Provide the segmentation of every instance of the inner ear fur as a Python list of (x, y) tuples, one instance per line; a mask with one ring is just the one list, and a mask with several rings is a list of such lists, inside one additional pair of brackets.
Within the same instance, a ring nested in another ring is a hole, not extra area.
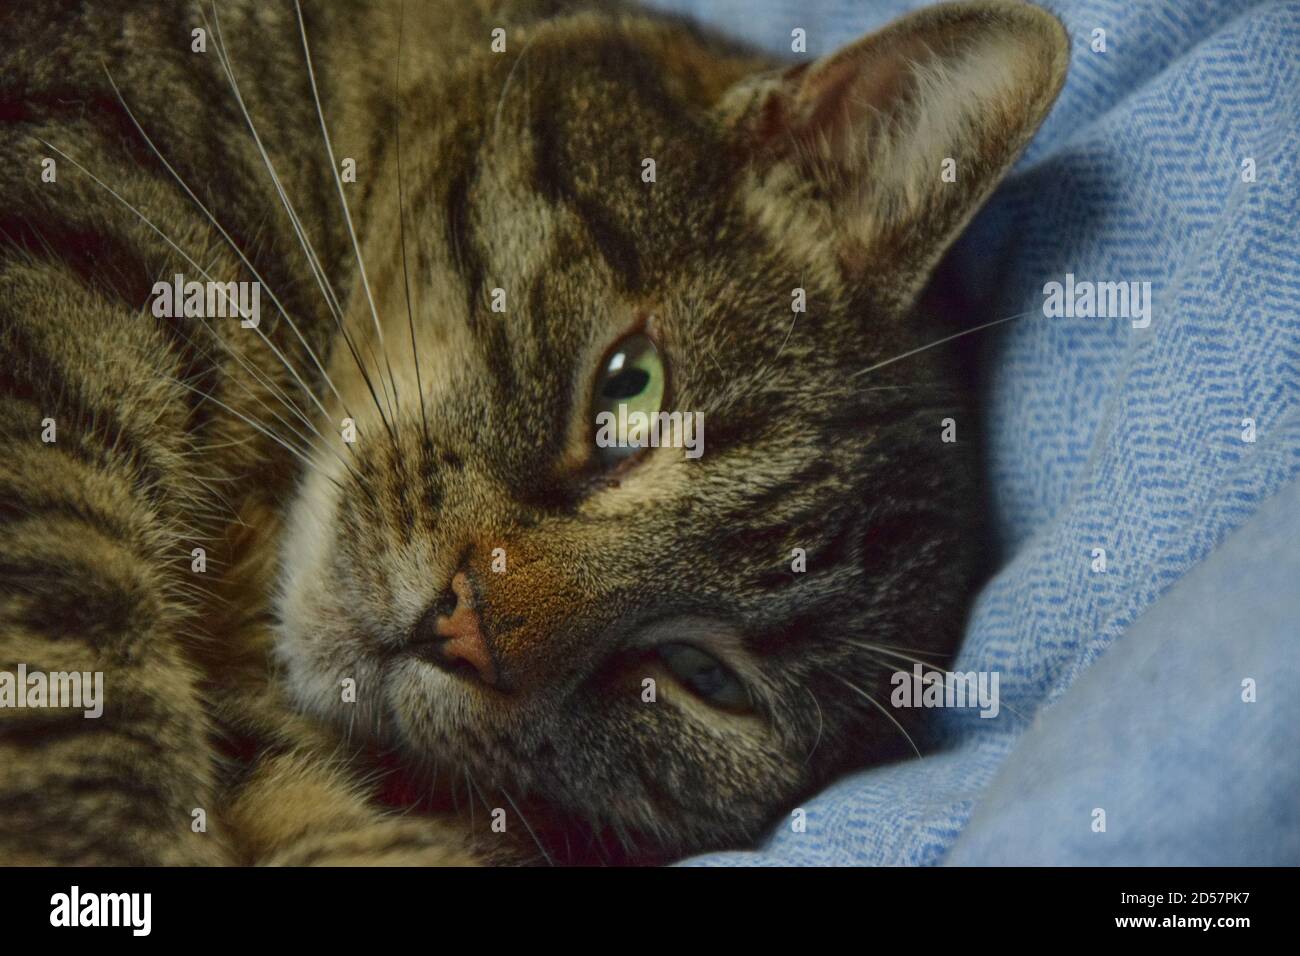
[(985, 0), (925, 8), (814, 62), (747, 77), (730, 88), (714, 109), (745, 169), (745, 207), (774, 237), (814, 269), (838, 269), (847, 280), (877, 283), (884, 298), (910, 302), (918, 293), (941, 256), (991, 193), (1047, 115), (1063, 83), (1068, 65), (1069, 39), (1058, 19), (1041, 9), (1011, 0)]

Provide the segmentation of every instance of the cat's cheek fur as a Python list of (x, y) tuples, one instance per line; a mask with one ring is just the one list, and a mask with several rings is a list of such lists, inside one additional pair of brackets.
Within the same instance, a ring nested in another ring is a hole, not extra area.
[(343, 695), (342, 680), (349, 675), (334, 669), (340, 676), (334, 679), (321, 650), (326, 643), (346, 644), (347, 635), (338, 635), (332, 642), (325, 639), (334, 629), (347, 629), (346, 608), (337, 608), (331, 622), (323, 613), (338, 596), (329, 589), (329, 558), (336, 544), (332, 522), (337, 506), (336, 491), (323, 470), (309, 469), (290, 509), (281, 546), (281, 577), (276, 591), (277, 635), (274, 651), (292, 697), (307, 711), (329, 718), (336, 718)]

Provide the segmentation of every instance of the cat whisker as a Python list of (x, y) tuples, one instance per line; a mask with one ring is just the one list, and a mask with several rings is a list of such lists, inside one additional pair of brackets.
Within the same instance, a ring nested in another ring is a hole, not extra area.
[[(214, 511), (208, 511), (206, 516), (221, 518), (229, 517), (237, 526), (249, 528), (248, 524), (244, 522), (231, 502), (217, 489), (212, 487), (210, 481), (205, 479), (201, 476), (193, 475), (193, 479), (201, 485), (218, 502), (225, 507), (227, 514), (222, 516)], [(196, 513), (201, 509), (195, 509)]]
[[(204, 450), (209, 451), (216, 451), (245, 445), (254, 440), (252, 435), (241, 439), (232, 439), (225, 441), (208, 443), (203, 446)], [(236, 479), (231, 478), (224, 478), (222, 479), (214, 478), (209, 480), (232, 481)]]
[(342, 322), (342, 308), (310, 241), (306, 236), (301, 220), (287, 194), (243, 100), (220, 30), (219, 16), (214, 2), (213, 11), (215, 30), (208, 24), (206, 14), (200, 5), (199, 11), (206, 28), (212, 31), (217, 41), (215, 52), (229, 83), (237, 105), (241, 110), (257, 148), (293, 228), (328, 307), (336, 322)]
[(462, 770), (466, 783), (467, 802), (468, 802), (470, 818), (470, 831), (474, 832), (474, 795), (477, 791), (480, 800), (490, 816), (492, 810), (485, 797), (473, 782), (469, 769), (468, 764), (463, 764)]
[[(343, 745), (348, 748), (352, 747), (353, 736), (357, 715), (358, 707), (353, 706), (348, 708), (348, 718), (344, 734)], [(358, 658), (354, 657), (346, 666), (339, 671), (334, 682), (336, 686), (340, 686), (342, 681), (350, 675), (355, 674)]]
[(948, 386), (934, 386), (927, 383), (918, 383), (914, 384), (904, 384), (875, 386), (856, 390), (859, 392), (865, 392), (891, 390), (912, 390), (917, 388), (932, 387), (946, 388)]
[[(311, 436), (302, 433), (271, 408), (236, 375), (229, 378), (237, 385), (309, 449), (320, 451), (322, 446), (336, 457), (343, 466), (362, 487), (366, 487), (364, 479), (350, 464), (338, 454), (314, 425), (281, 392), (273, 396), (295, 411), (300, 419), (317, 435), (322, 443), (319, 447)], [(253, 378), (255, 382), (265, 385), (274, 392), (280, 392), (271, 380), (261, 374), (255, 366), (245, 363), (239, 355), (228, 347), (221, 337), (213, 331), (214, 336)], [(212, 359), (212, 353), (181, 329), (177, 327), (177, 332), (202, 356)], [(172, 377), (159, 373), (161, 377), (178, 384), (185, 385)], [(137, 348), (143, 355), (145, 350)]]
[[(396, 442), (395, 434), (380, 402), (372, 381), (345, 326), (341, 307), (331, 285), (325, 277), (323, 267), (281, 182), (240, 93), (220, 30), (219, 15), (214, 4), (213, 9), (214, 35), (217, 41), (215, 50), (251, 134), (306, 257), (309, 265), (351, 355), (355, 362), (383, 423), (392, 440)], [(207, 26), (207, 18), (200, 6), (200, 13)]]
[(553, 867), (555, 863), (541, 841), (537, 836), (533, 829), (507, 790), (501, 785), (500, 790), (516, 813), (548, 865)]
[[(454, 778), (449, 781), (449, 791), (452, 803), (454, 814), (460, 815), (459, 799), (457, 795), (457, 788)], [(471, 837), (475, 836), (471, 828)]]
[(922, 352), (962, 337), (1002, 324), (1036, 314), (1036, 309), (998, 319), (952, 334), (880, 362), (854, 373), (850, 377), (855, 378), (869, 373)]
[[(305, 349), (325, 381), (347, 411), (345, 403), (321, 361), (274, 292), (221, 224), (163, 155), (126, 102), (107, 65), (103, 63), (103, 69), (120, 104), (137, 130), (158, 159), (197, 206), (261, 285)], [(325, 408), (316, 397), (314, 391), (306, 385), (294, 367), (280, 352), (260, 328), (256, 327), (257, 332), (294, 377), (298, 384), (319, 409), (322, 415), (328, 417)]]
[[(370, 496), (370, 489), (362, 475), (330, 445), (327, 439), (308, 420), (307, 425), (319, 437), (319, 443), (310, 435), (304, 434), (296, 429), (270, 408), (244, 383), (235, 377), (233, 381), (291, 432), (293, 436), (307, 448), (318, 453), (323, 449), (332, 454), (355, 481)], [(313, 463), (313, 466), (319, 469), (319, 463)], [(335, 480), (336, 487), (341, 487)]]
[[(215, 404), (239, 418), (284, 448), (304, 463), (307, 467), (319, 469), (318, 465), (309, 458), (307, 454), (293, 446), (285, 439), (278, 435), (212, 396), (179, 380), (172, 378), (173, 383)], [(325, 478), (330, 481), (342, 492), (346, 492), (342, 485), (330, 476), (322, 472)]]
[[(942, 675), (944, 687), (949, 687), (949, 680), (954, 677), (950, 672), (933, 664), (894, 650), (888, 649), (886, 645), (858, 642), (847, 642), (854, 646), (867, 650), (896, 657), (932, 670)], [(1024, 720), (1028, 720), (1027, 716), (1005, 702), (999, 701), (999, 706), (1004, 707), (1016, 716)], [(894, 666), (886, 658), (876, 657), (877, 661), (888, 666)]]
[(323, 113), (302, 12), (299, 0), (294, 0), (295, 8), (312, 92), (330, 167), (333, 173), (344, 217), (357, 262), (359, 274), (372, 317), (378, 343), (388, 370), (394, 405), (398, 402), (397, 388), (384, 341), (382, 331), (360, 248), (343, 187), (340, 173), (335, 158)]
[[(211, 280), (211, 276), (190, 256), (135, 206), (65, 152), (42, 139), (36, 138), (44, 146), (62, 157), (106, 191), (135, 215), (204, 277)], [(176, 384), (205, 397), (238, 415), (255, 428), (293, 453), (310, 467), (318, 467), (299, 450), (291, 446), (280, 436), (270, 431), (268, 427), (253, 421), (199, 390), (176, 379), (171, 379)], [(241, 356), (212, 329), (215, 339), (238, 361), (242, 362)], [(207, 319), (203, 318), (203, 322), (211, 329)]]
[(921, 751), (899, 721), (881, 704), (869, 694), (839, 675), (831, 674), (838, 680), (851, 690), (860, 695), (883, 713), (903, 735), (912, 747), (918, 757), (922, 756)]
[(772, 361), (771, 365), (774, 366), (779, 359), (789, 341), (797, 322), (799, 312), (794, 312), (791, 324), (783, 341)]
[[(302, 413), (300, 409), (278, 390), (274, 382), (260, 374), (255, 366), (245, 363), (241, 357), (227, 347), (227, 350), (257, 383), (265, 385), (272, 391), (274, 397), (293, 411), (301, 421), (314, 431), (314, 426)], [(264, 409), (308, 447), (313, 447), (311, 438), (303, 434), (271, 408), (242, 381), (237, 377), (230, 377), (237, 384)], [(212, 353), (181, 328), (177, 326), (175, 330), (202, 357), (215, 361)], [(224, 340), (212, 330), (214, 338), (225, 345)], [(147, 354), (144, 348), (136, 348), (142, 354)]]
[(798, 314), (796, 311), (792, 318), (791, 324), (775, 356), (769, 361), (764, 363), (761, 369), (753, 376), (756, 381), (761, 382), (766, 380), (775, 366), (789, 341), (797, 322)]
[(402, 170), (401, 135), (401, 104), (400, 100), (401, 82), (401, 60), (405, 2), (399, 6), (399, 25), (394, 87), (394, 117), (399, 217), (399, 238), (403, 277), (403, 285), (408, 315), (408, 321), (423, 433), (426, 441), (430, 440), (419, 358), (419, 352), (415, 334), (405, 239), (405, 209)]
[(507, 93), (513, 80), (515, 72), (523, 61), (529, 49), (536, 39), (537, 34), (533, 33), (524, 44), (511, 66), (501, 90), (494, 114), (493, 131), (492, 137), (494, 142), (497, 138), (500, 122), (501, 113)]

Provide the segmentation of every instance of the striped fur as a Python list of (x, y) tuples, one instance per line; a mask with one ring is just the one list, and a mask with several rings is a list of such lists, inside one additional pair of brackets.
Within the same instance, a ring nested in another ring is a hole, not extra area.
[[(750, 840), (786, 806), (843, 769), (907, 752), (903, 732), (879, 707), (898, 661), (864, 641), (942, 657), (953, 649), (978, 564), (974, 420), (952, 357), (937, 349), (861, 374), (946, 332), (914, 308), (924, 279), (1046, 114), (1064, 71), (1064, 39), (1052, 18), (1004, 1), (926, 12), (811, 69), (792, 71), (681, 22), (599, 3), (310, 3), (304, 11), (316, 89), (293, 5), (233, 1), (210, 9), (159, 3), (52, 4), (37, 22), (0, 12), (0, 342), (0, 484), (0, 668), (104, 670), (107, 707), (97, 722), (70, 711), (0, 711), (0, 857), (7, 862), (279, 863), (649, 860)], [(708, 453), (696, 463), (665, 447), (614, 476), (593, 467), (587, 406), (595, 364), (620, 334), (644, 324), (669, 356), (673, 406), (705, 413)], [(460, 567), (470, 573), (503, 682), (491, 691), (402, 656), (402, 644)], [(262, 325), (251, 331), (232, 319), (155, 319), (148, 308), (153, 282), (177, 274), (264, 281)], [(654, 641), (689, 639), (718, 649), (755, 695), (754, 714), (732, 715), (695, 699), (650, 658)], [(964, 158), (956, 185), (921, 172), (949, 147)], [(334, 160), (356, 159), (358, 182), (339, 187), (320, 133), (326, 118)], [(378, 797), (383, 780), (428, 812), (394, 816)], [(945, 101), (954, 77), (982, 82), (975, 105)], [(940, 418), (960, 421), (956, 445), (940, 442)], [(807, 549), (808, 573), (790, 572), (791, 549)], [(658, 679), (659, 702), (641, 702), (643, 677)], [(504, 839), (486, 825), (495, 807), (509, 820)], [(209, 31), (207, 53), (190, 52), (193, 28)], [(359, 248), (354, 250), (337, 190), (344, 189)], [(40, 181), (43, 157), (57, 159), (57, 183)], [(806, 289), (808, 313), (791, 313), (793, 288)], [(507, 53), (489, 49), (492, 28), (506, 29)], [(508, 554), (506, 574), (488, 569), (494, 547)], [(488, 308), (493, 288), (506, 290), (506, 314)], [(206, 549), (208, 572), (191, 571), (193, 548)], [(655, 184), (639, 177), (646, 155), (658, 164)], [(356, 445), (340, 440), (342, 419), (356, 422)], [(341, 700), (342, 680), (356, 680), (357, 703)], [(57, 422), (57, 442), (40, 441), (45, 418)], [(207, 811), (207, 832), (192, 831), (193, 810)]]

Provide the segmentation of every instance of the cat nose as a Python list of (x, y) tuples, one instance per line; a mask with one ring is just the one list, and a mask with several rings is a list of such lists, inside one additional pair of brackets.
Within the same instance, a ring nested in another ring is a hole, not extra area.
[(411, 645), (422, 658), (451, 673), (470, 671), (486, 684), (493, 685), (497, 682), (497, 670), (483, 633), (471, 582), (467, 574), (461, 570), (453, 576), (448, 594), (429, 609), (415, 628), (411, 637)]

